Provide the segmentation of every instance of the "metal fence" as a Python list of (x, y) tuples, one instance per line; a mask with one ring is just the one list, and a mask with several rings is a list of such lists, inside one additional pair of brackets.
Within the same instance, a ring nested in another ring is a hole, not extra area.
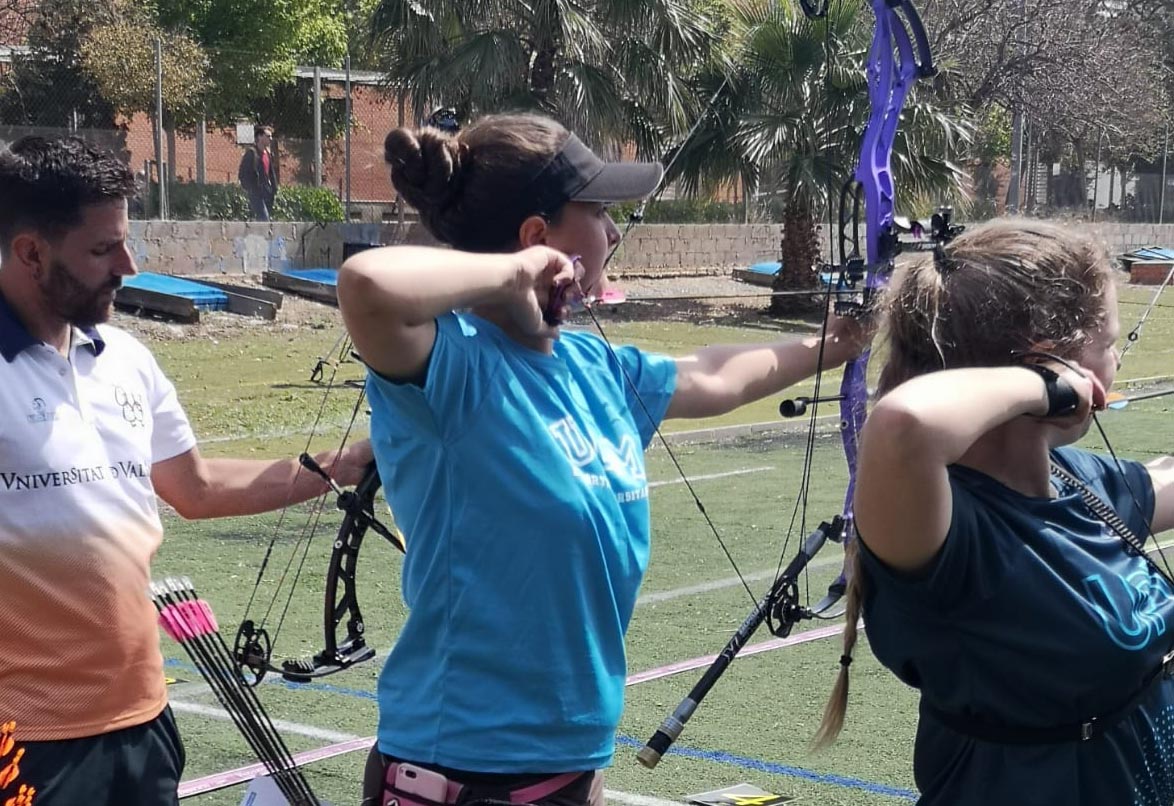
[[(76, 136), (120, 154), (137, 173), (140, 191), (132, 206), (132, 215), (141, 218), (206, 218), (247, 219), (250, 212), (237, 176), (243, 153), (253, 145), (255, 125), (271, 126), (275, 132), (271, 150), (279, 181), (278, 213), (296, 211), (313, 219), (334, 216), (356, 221), (395, 221), (402, 215), (383, 160), (382, 142), (390, 128), (420, 123), (383, 83), (381, 74), (344, 68), (297, 67), (292, 80), (277, 87), (271, 97), (258, 99), (251, 114), (215, 122), (206, 119), (172, 125), (163, 97), (165, 59), (160, 42), (155, 49), (154, 76), (138, 77), (153, 84), (154, 103), (135, 113), (120, 113), (91, 85), (77, 79), (76, 72), (20, 47), (0, 47), (0, 142), (7, 143), (26, 135)], [(305, 192), (304, 188), (326, 188), (337, 203), (323, 203), (323, 191)]]

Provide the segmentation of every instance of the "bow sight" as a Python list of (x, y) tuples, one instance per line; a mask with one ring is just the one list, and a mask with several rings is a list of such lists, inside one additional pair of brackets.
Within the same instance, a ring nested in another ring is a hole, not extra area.
[[(885, 276), (890, 273), (898, 255), (905, 253), (927, 252), (952, 240), (964, 231), (965, 225), (953, 224), (953, 207), (941, 206), (927, 222), (893, 215), (889, 225), (883, 226), (876, 243), (877, 260), (869, 263), (861, 253), (860, 208), (862, 198), (858, 180), (849, 180), (841, 194), (841, 219), (838, 240), (840, 264), (824, 264), (823, 271), (834, 276), (833, 289), (840, 294), (834, 302), (835, 313), (840, 316), (858, 316), (870, 312), (875, 291), (881, 284), (868, 282), (870, 276)], [(850, 200), (852, 215), (844, 221), (844, 211)]]

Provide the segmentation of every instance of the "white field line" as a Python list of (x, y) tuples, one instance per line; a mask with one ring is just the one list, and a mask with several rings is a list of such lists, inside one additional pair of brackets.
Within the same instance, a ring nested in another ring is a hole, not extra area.
[[(355, 735), (282, 720), (274, 720), (274, 725), (280, 732), (300, 735), (333, 743), (353, 740), (359, 738)], [(218, 705), (206, 705), (171, 699), (170, 704), (174, 711), (194, 714), (211, 718), (231, 721), (231, 716)]]
[[(744, 431), (752, 437), (755, 433), (774, 434), (781, 430), (802, 430), (787, 428), (787, 424), (777, 420), (771, 421), (713, 428), (707, 428), (666, 432), (665, 436), (671, 441), (687, 441), (698, 435), (720, 434), (727, 431), (731, 433)], [(293, 429), (261, 433), (248, 432), (200, 439), (201, 444), (221, 443), (259, 439), (275, 439), (296, 436), (308, 436), (314, 433), (310, 428)], [(1118, 379), (1118, 385), (1127, 387), (1154, 383), (1174, 379), (1173, 375), (1156, 375), (1125, 380)], [(318, 431), (337, 430), (345, 428), (350, 419), (319, 424)], [(832, 421), (839, 418), (838, 413), (818, 416), (819, 421)], [(664, 449), (660, 442), (655, 442), (652, 447), (658, 449)], [(806, 421), (798, 421), (800, 425)]]
[[(802, 424), (808, 421), (789, 423), (781, 420), (737, 425), (665, 432), (664, 436), (668, 441), (703, 442), (709, 441), (709, 437), (725, 434), (732, 434), (752, 437), (758, 435), (772, 436), (782, 431), (800, 431)], [(310, 435), (345, 428), (350, 421), (349, 417), (342, 420), (320, 423), (316, 430), (308, 427), (267, 432), (245, 432), (198, 439), (199, 443), (220, 443), (261, 439), (271, 439)], [(828, 414), (819, 416), (820, 421), (834, 421), (839, 419), (839, 415)], [(663, 445), (658, 440), (651, 445), (649, 450), (663, 450)]]
[(624, 804), (627, 806), (682, 806), (679, 802), (648, 796), (624, 792), (608, 789), (604, 789), (605, 798), (610, 801)]
[[(727, 588), (740, 586), (742, 582), (737, 576), (725, 578), (667, 590), (649, 593), (639, 596), (636, 603), (636, 607), (660, 603), (687, 596), (711, 592)], [(844, 561), (842, 555), (832, 555), (809, 561), (807, 569), (815, 569), (840, 564)], [(779, 571), (775, 569), (767, 569), (744, 574), (743, 578), (748, 582), (758, 582), (774, 578)]]
[(1170, 540), (1163, 542), (1155, 540), (1154, 546), (1146, 548), (1146, 553), (1152, 558), (1156, 558), (1161, 561), (1174, 563), (1174, 556), (1167, 556), (1165, 552), (1174, 549), (1174, 540)]
[[(353, 741), (363, 738), (357, 735), (323, 729), (308, 725), (276, 719), (273, 724), (282, 732), (335, 743)], [(608, 789), (604, 789), (604, 795), (608, 800), (628, 806), (681, 806), (679, 802), (648, 796)], [(195, 714), (225, 721), (231, 721), (231, 717), (222, 708), (171, 700), (172, 710)]]
[[(743, 581), (736, 577), (726, 578), (668, 590), (645, 594), (637, 599), (636, 606), (642, 606), (669, 601), (682, 597), (711, 592), (741, 585)], [(765, 466), (690, 477), (689, 482), (702, 481), (775, 470), (774, 466)], [(777, 570), (761, 570), (742, 575), (746, 582), (756, 582), (775, 578)], [(838, 557), (826, 557), (809, 563), (808, 568), (812, 569), (828, 566), (843, 561)], [(649, 488), (684, 483), (682, 479), (650, 482)]]
[[(735, 576), (642, 595), (636, 601), (637, 607), (660, 603), (687, 596), (708, 593), (727, 588), (741, 586), (741, 580)], [(815, 559), (808, 563), (808, 569), (816, 569), (843, 563), (843, 555), (836, 554)], [(774, 568), (745, 573), (742, 577), (748, 582), (758, 582), (774, 578), (777, 572)], [(1146, 550), (1152, 556), (1159, 554), (1158, 549), (1165, 551), (1174, 551), (1174, 540), (1168, 540)], [(1174, 554), (1166, 558), (1174, 567)]]
[(1124, 379), (1117, 378), (1116, 385), (1129, 387), (1144, 384), (1149, 384), (1171, 380), (1174, 376), (1170, 375), (1156, 375), (1152, 376)]
[(349, 417), (343, 420), (319, 423), (316, 429), (302, 428), (263, 432), (250, 432), (212, 437), (201, 438), (197, 441), (201, 444), (225, 443), (248, 440), (269, 440), (300, 436), (321, 435), (345, 429), (350, 421)]
[[(263, 763), (257, 762), (240, 767), (184, 781), (178, 787), (179, 800), (182, 800), (221, 790), (243, 783), (247, 783), (258, 777), (266, 774), (267, 768)], [(361, 750), (369, 751), (375, 740), (374, 736), (347, 741), (289, 755), (295, 768), (304, 768), (308, 764)]]
[[(688, 482), (704, 481), (770, 471), (775, 470), (774, 466), (765, 466), (763, 467), (745, 468), (737, 470), (688, 477)], [(683, 484), (686, 479), (678, 478), (668, 480), (649, 482), (649, 488), (654, 488), (679, 484)]]

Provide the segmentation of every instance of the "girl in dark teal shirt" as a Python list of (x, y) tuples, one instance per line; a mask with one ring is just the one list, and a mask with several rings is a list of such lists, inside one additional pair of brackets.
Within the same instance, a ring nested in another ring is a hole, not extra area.
[(871, 647), (881, 662), (922, 695), (913, 769), (923, 805), (993, 804), (1091, 806), (1174, 803), (1174, 681), (1164, 675), (1163, 660), (1174, 647), (1174, 589), (1159, 567), (1128, 547), (1120, 531), (1109, 527), (1114, 512), (1140, 540), (1174, 526), (1174, 468), (1169, 457), (1144, 466), (1067, 447), (1085, 435), (1117, 373), (1119, 328), (1113, 274), (1103, 249), (1072, 231), (1039, 222), (1004, 220), (973, 230), (895, 278), (887, 320), (890, 355), (881, 383), (883, 393), (863, 430), (855, 505), (859, 538), (841, 677), (818, 738), (833, 739), (842, 724), (856, 616), (863, 614)]

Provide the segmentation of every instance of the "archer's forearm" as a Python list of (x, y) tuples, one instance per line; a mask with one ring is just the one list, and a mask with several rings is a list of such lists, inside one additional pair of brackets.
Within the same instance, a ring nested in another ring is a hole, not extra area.
[[(191, 510), (180, 514), (193, 519), (249, 515), (272, 511), (313, 498), (327, 491), (328, 486), (324, 480), (301, 466), (295, 458), (270, 461), (227, 458), (204, 458), (206, 478)], [(335, 454), (334, 450), (314, 456), (320, 466), (329, 469)]]
[(1154, 533), (1174, 529), (1174, 456), (1167, 456), (1149, 461), (1147, 465), (1154, 491), (1155, 499), (1155, 508), (1153, 520), (1151, 526)]
[(508, 255), (470, 253), (438, 248), (401, 246), (366, 250), (346, 260), (339, 271), (338, 288), (340, 304), (351, 319), (369, 316), (388, 317), (403, 325), (411, 327), (423, 325), (452, 310), (499, 301), (520, 283), (517, 263)]
[[(820, 357), (820, 337), (810, 337), (762, 344), (744, 345), (720, 345), (704, 348), (685, 358), (678, 359), (678, 390), (669, 413), (670, 417), (703, 417), (724, 414), (746, 404), (779, 392), (815, 374)], [(829, 369), (840, 365), (859, 348), (844, 339), (829, 334), (823, 353), (822, 368)]]
[(961, 459), (979, 438), (996, 427), (1023, 415), (1042, 415), (1049, 409), (1045, 385), (1037, 374), (1018, 367), (944, 370), (913, 378), (882, 397), (873, 408), (866, 429), (874, 435), (884, 433), (886, 441), (906, 452), (916, 452), (932, 464), (948, 465)]

